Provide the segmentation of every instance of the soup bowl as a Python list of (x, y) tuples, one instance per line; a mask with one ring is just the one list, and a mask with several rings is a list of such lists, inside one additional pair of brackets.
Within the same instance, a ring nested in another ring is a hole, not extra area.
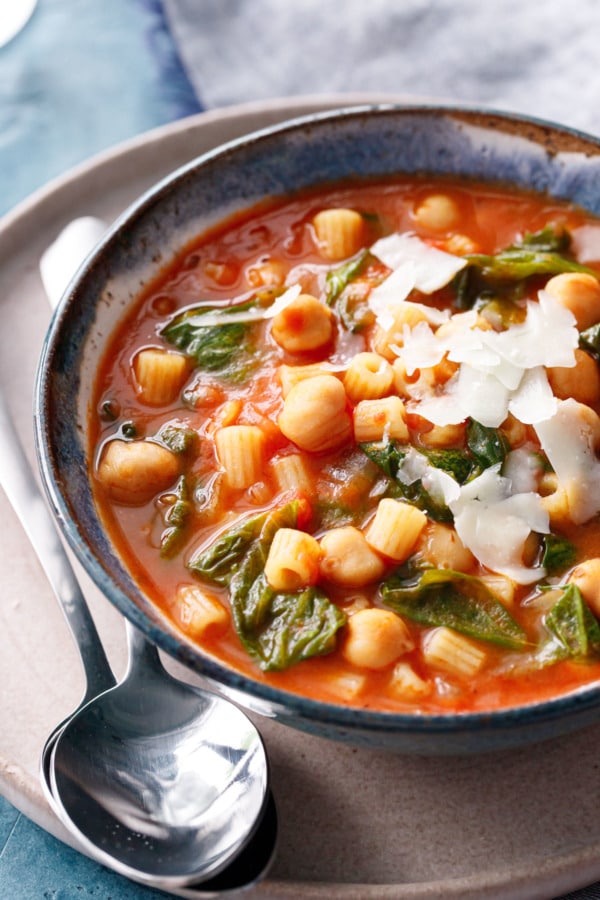
[(110, 337), (141, 293), (194, 239), (240, 211), (253, 208), (262, 201), (355, 178), (384, 178), (397, 174), (468, 179), (535, 192), (580, 206), (592, 215), (600, 215), (600, 140), (539, 120), (492, 111), (444, 106), (383, 104), (318, 113), (269, 128), (217, 148), (184, 166), (149, 190), (115, 222), (72, 279), (51, 322), (39, 364), (35, 395), (35, 416), (38, 459), (47, 493), (66, 539), (91, 578), (108, 599), (156, 645), (233, 700), (258, 713), (309, 733), (365, 746), (416, 754), (455, 754), (499, 749), (553, 737), (600, 720), (600, 683), (590, 683), (560, 695), (494, 710), (438, 713), (380, 711), (306, 697), (232, 668), (187, 638), (146, 593), (113, 543), (95, 501), (91, 480), (95, 453), (89, 439), (89, 416), (94, 404), (94, 383)]

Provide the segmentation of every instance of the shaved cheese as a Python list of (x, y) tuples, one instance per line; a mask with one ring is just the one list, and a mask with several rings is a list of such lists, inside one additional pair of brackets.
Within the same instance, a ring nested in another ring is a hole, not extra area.
[(399, 467), (397, 476), (402, 483), (408, 485), (420, 480), (424, 487), (437, 502), (442, 502), (448, 505), (450, 501), (458, 498), (460, 493), (459, 485), (451, 475), (444, 471), (431, 465), (425, 455), (410, 446)]
[(386, 332), (394, 326), (394, 312), (406, 299), (414, 288), (416, 283), (416, 270), (412, 262), (409, 261), (399, 267), (380, 284), (373, 289), (369, 295), (368, 304), (371, 310), (375, 313), (378, 325)]
[(574, 315), (546, 291), (542, 290), (538, 293), (539, 302), (527, 301), (527, 317), (524, 322), (499, 333), (491, 331), (482, 332), (482, 340), (504, 359), (523, 369), (539, 366), (552, 366), (573, 367), (575, 363), (574, 351), (579, 341), (579, 336)]
[(557, 402), (557, 412), (550, 418), (535, 425), (535, 429), (543, 449), (558, 478), (560, 486), (566, 490), (568, 500), (570, 517), (574, 523), (580, 524), (587, 521), (600, 511), (600, 464), (595, 453), (595, 443), (598, 438), (586, 413), (587, 408), (573, 399), (568, 399)]
[(527, 424), (534, 424), (551, 417), (557, 412), (558, 402), (552, 392), (545, 370), (542, 366), (526, 371), (518, 388), (512, 395), (508, 404), (508, 411), (521, 422)]
[(238, 311), (229, 311), (225, 308), (221, 311), (194, 315), (189, 317), (186, 322), (193, 325), (211, 327), (237, 323), (246, 323), (270, 319), (283, 310), (301, 294), (301, 285), (293, 285), (277, 298), (271, 306), (264, 308), (255, 308)]
[(483, 425), (489, 427), (497, 427), (506, 419), (510, 394), (507, 388), (493, 375), (463, 363), (460, 368), (453, 392), (454, 400), (462, 411), (463, 420), (470, 416)]
[(572, 248), (578, 261), (583, 264), (600, 260), (600, 226), (588, 224), (579, 227), (571, 231), (572, 243)]
[(511, 493), (524, 493), (535, 492), (542, 467), (540, 455), (525, 447), (519, 447), (508, 454), (502, 467), (503, 476), (511, 482)]
[[(521, 485), (514, 480), (500, 475), (500, 463), (487, 469), (481, 475), (461, 487), (449, 473), (431, 465), (426, 456), (413, 448), (409, 448), (399, 467), (397, 477), (403, 484), (410, 485), (419, 480), (434, 499), (447, 505), (454, 516), (454, 525), (463, 544), (471, 551), (481, 564), (493, 571), (511, 578), (517, 583), (528, 584), (544, 576), (544, 568), (524, 566), (522, 559), (525, 542), (531, 532), (549, 533), (549, 518), (539, 495), (528, 489), (520, 490)], [(527, 462), (528, 479), (523, 483), (527, 486), (534, 481), (531, 465)], [(522, 456), (515, 451), (513, 465), (522, 466)]]
[(575, 366), (575, 349), (578, 345), (579, 336), (573, 315), (545, 291), (539, 291), (539, 302), (528, 302), (526, 320), (501, 333), (474, 327), (474, 315), (460, 314), (452, 317), (448, 327), (435, 332), (421, 323), (411, 330), (405, 326), (402, 346), (391, 347), (402, 358), (409, 373), (436, 365), (444, 356), (460, 365), (458, 376), (448, 381), (441, 395), (429, 397), (418, 411), (420, 415), (437, 425), (457, 424), (470, 416), (488, 427), (498, 427), (510, 412), (525, 424), (534, 424), (550, 417), (556, 412), (556, 402), (547, 379), (544, 366)]
[(396, 233), (376, 241), (370, 251), (390, 268), (396, 270), (404, 263), (411, 262), (415, 269), (415, 287), (423, 293), (429, 294), (447, 285), (458, 272), (468, 264), (465, 259), (435, 248), (420, 239), (413, 234), (407, 233), (400, 234)]
[(408, 375), (412, 375), (417, 369), (434, 367), (443, 359), (445, 352), (442, 342), (436, 339), (435, 335), (428, 323), (420, 322), (411, 329), (405, 325), (403, 329), (403, 346), (391, 345), (390, 349), (402, 358)]
[(532, 492), (511, 494), (512, 482), (499, 474), (500, 464), (485, 470), (481, 475), (462, 487), (458, 499), (451, 501), (449, 506), (454, 516), (454, 525), (461, 540), (482, 564), (493, 571), (506, 576), (521, 584), (528, 584), (540, 579), (546, 573), (542, 567), (526, 567), (522, 560), (525, 541), (531, 532), (549, 533), (549, 518), (538, 495)]

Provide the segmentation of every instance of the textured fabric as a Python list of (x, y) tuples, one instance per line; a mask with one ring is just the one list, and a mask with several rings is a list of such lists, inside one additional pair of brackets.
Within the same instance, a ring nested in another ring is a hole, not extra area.
[(585, 130), (600, 132), (600, 80), (597, 76), (600, 5), (596, 0), (583, 0), (567, 5), (561, 0), (547, 0), (543, 3), (524, 3), (520, 0), (496, 0), (492, 3), (470, 0), (347, 0), (343, 3), (329, 0), (209, 0), (164, 0), (165, 9), (191, 81), (205, 106), (210, 107), (278, 96), (346, 91), (394, 92), (421, 97), (475, 103), (549, 118)]

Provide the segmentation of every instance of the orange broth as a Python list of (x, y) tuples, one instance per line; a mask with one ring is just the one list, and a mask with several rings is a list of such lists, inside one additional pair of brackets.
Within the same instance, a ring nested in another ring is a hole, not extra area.
[[(246, 379), (229, 381), (217, 372), (201, 372), (191, 364), (183, 387), (174, 400), (160, 407), (142, 402), (132, 368), (140, 348), (153, 347), (173, 350), (159, 333), (180, 311), (208, 302), (215, 306), (235, 305), (258, 296), (264, 306), (282, 291), (260, 284), (260, 264), (274, 261), (284, 273), (287, 286), (299, 282), (303, 292), (324, 300), (326, 273), (346, 262), (326, 260), (315, 237), (312, 218), (321, 208), (351, 208), (365, 215), (365, 242), (368, 247), (379, 237), (394, 232), (414, 233), (427, 244), (457, 254), (456, 246), (489, 255), (550, 224), (571, 231), (594, 220), (580, 210), (544, 197), (467, 182), (399, 178), (385, 182), (358, 182), (298, 195), (244, 212), (199, 238), (143, 292), (111, 339), (97, 377), (95, 408), (90, 420), (90, 439), (97, 465), (108, 443), (127, 422), (134, 440), (154, 437), (165, 423), (184, 424), (199, 436), (193, 451), (183, 455), (180, 467), (191, 485), (209, 485), (195, 501), (177, 552), (168, 559), (160, 554), (160, 541), (165, 529), (163, 490), (143, 503), (117, 502), (100, 477), (94, 477), (95, 499), (114, 545), (143, 592), (186, 633), (178, 616), (177, 591), (181, 585), (199, 584), (228, 610), (228, 588), (195, 577), (185, 566), (191, 555), (236, 521), (283, 503), (269, 461), (298, 450), (277, 425), (284, 404), (278, 370), (282, 364), (293, 366), (332, 359), (342, 370), (353, 355), (369, 348), (375, 327), (371, 322), (354, 334), (335, 320), (333, 340), (314, 351), (290, 354), (272, 339), (270, 319), (250, 327), (259, 360)], [(250, 677), (302, 695), (363, 708), (431, 713), (488, 710), (527, 703), (563, 693), (600, 678), (600, 661), (566, 659), (543, 666), (533, 660), (529, 649), (507, 649), (485, 641), (486, 662), (472, 678), (428, 666), (421, 652), (422, 637), (434, 627), (404, 619), (415, 646), (397, 659), (409, 664), (425, 687), (416, 695), (390, 692), (389, 681), (397, 661), (378, 669), (353, 666), (343, 656), (346, 624), (337, 631), (335, 650), (277, 671), (263, 671), (244, 649), (231, 621), (223, 634), (202, 636), (201, 649)], [(364, 508), (356, 527), (363, 527), (375, 510), (376, 499), (365, 502), (364, 492), (372, 489), (377, 476), (365, 457), (366, 478), (349, 443), (321, 454), (300, 451), (314, 479), (317, 493), (303, 495), (311, 510), (324, 496), (350, 510)], [(228, 490), (215, 449), (214, 434), (221, 423), (257, 424), (266, 436), (264, 473), (256, 483), (243, 490)], [(414, 213), (421, 199), (438, 193), (450, 197), (461, 215), (458, 224), (450, 228), (425, 228)], [(349, 614), (362, 603), (384, 608), (377, 582), (364, 587), (323, 584), (330, 599)], [(517, 586), (510, 613), (533, 641), (544, 631), (539, 608), (526, 600), (536, 593), (535, 584)], [(600, 525), (596, 518), (580, 526), (563, 526), (560, 533), (577, 547), (577, 561), (600, 555)], [(450, 285), (428, 296), (414, 292), (408, 299), (442, 309), (452, 303), (453, 291)], [(412, 443), (418, 447), (431, 425), (413, 412), (406, 417)], [(534, 299), (546, 276), (526, 279), (521, 295)], [(315, 519), (307, 512), (298, 527), (311, 532)], [(370, 270), (378, 280), (385, 268), (375, 261)], [(397, 565), (387, 558), (385, 578)], [(475, 565), (469, 574), (484, 574), (485, 568)]]

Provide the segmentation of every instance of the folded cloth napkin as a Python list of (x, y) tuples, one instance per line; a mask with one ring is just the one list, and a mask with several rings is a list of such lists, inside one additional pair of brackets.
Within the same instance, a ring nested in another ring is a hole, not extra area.
[(563, 0), (547, 0), (543, 3), (524, 3), (520, 0), (496, 0), (490, 4), (475, 0), (347, 0), (343, 3), (326, 0), (212, 0), (162, 0), (187, 73), (204, 107), (213, 107), (280, 96), (347, 91), (391, 92), (423, 98), (474, 103), (548, 118), (579, 129), (600, 133), (600, 78), (598, 74), (598, 35), (600, 31), (600, 4), (595, 0), (582, 0), (566, 5)]
[(160, 0), (101, 0), (40, 0), (24, 30), (0, 50), (0, 215), (57, 175), (98, 152), (146, 130), (200, 110), (198, 101), (181, 64), (163, 16)]

